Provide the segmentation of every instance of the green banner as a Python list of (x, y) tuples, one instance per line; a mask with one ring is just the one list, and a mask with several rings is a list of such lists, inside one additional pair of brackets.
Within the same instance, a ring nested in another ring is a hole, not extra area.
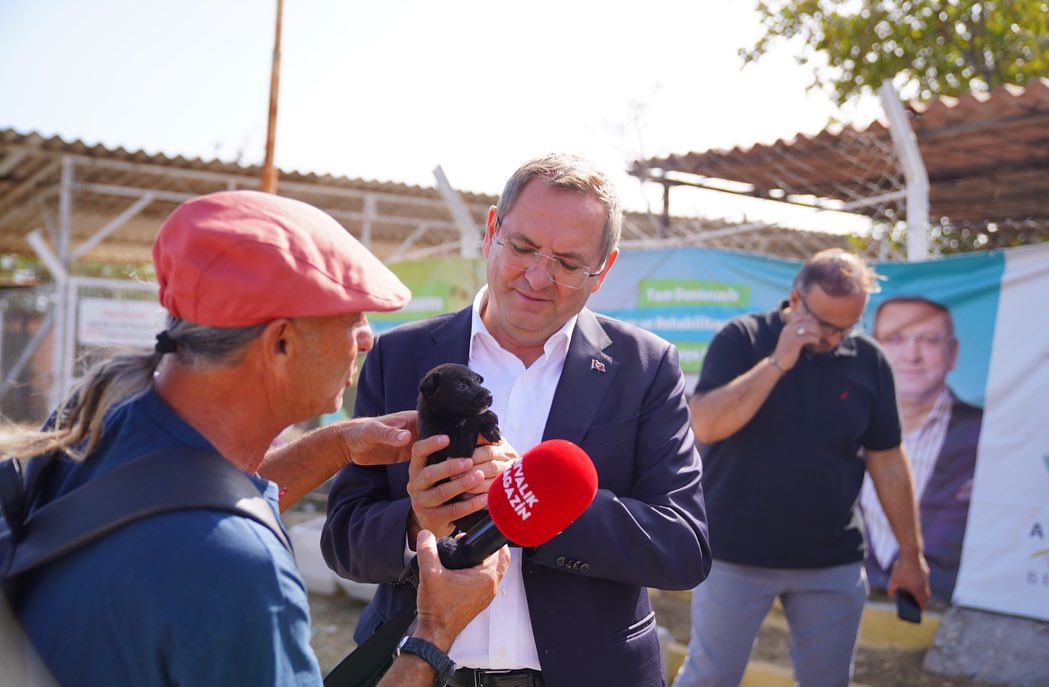
[(440, 257), (408, 262), (393, 263), (388, 266), (412, 291), (412, 299), (403, 309), (394, 312), (369, 314), (369, 318), (377, 332), (404, 322), (416, 320), (447, 312), (456, 311), (470, 304), (477, 292), (485, 282), (485, 262), (482, 258)]
[(663, 278), (659, 279), (643, 279), (638, 281), (638, 308), (655, 308), (709, 306), (713, 305), (746, 308), (750, 299), (750, 285), (743, 283), (724, 283), (716, 281), (682, 278)]

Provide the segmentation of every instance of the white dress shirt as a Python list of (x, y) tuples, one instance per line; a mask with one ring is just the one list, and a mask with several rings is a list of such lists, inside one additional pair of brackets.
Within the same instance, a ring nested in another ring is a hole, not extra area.
[[(910, 464), (916, 498), (919, 502), (930, 479), (938, 456), (944, 441), (953, 404), (950, 392), (945, 388), (937, 398), (932, 409), (920, 427), (903, 437), (902, 443)], [(868, 546), (881, 567), (887, 570), (897, 555), (898, 543), (882, 507), (868, 472), (865, 477), (861, 492), (860, 503), (869, 536)]]
[[(484, 378), (483, 384), (493, 395), (492, 411), (497, 414), (502, 437), (521, 455), (541, 441), (577, 318), (573, 317), (545, 343), (543, 355), (527, 368), (516, 356), (502, 348), (490, 334), (479, 316), (487, 302), (487, 287), (482, 287), (474, 301), (468, 366)], [(458, 666), (488, 669), (540, 668), (522, 577), (522, 550), (511, 546), (511, 562), (493, 602), (469, 624), (454, 642), (448, 654)]]

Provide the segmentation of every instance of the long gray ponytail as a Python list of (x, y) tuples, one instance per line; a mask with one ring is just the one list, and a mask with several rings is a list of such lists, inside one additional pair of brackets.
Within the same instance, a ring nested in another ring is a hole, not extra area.
[(124, 351), (100, 362), (90, 369), (58, 407), (50, 427), (16, 437), (0, 446), (0, 450), (8, 457), (25, 458), (61, 450), (76, 460), (82, 460), (91, 454), (101, 440), (106, 416), (115, 406), (140, 396), (151, 387), (153, 377), (167, 352), (173, 353), (178, 363), (192, 368), (225, 367), (237, 364), (242, 359), (247, 346), (261, 334), (267, 323), (237, 328), (203, 326), (168, 315), (166, 330), (159, 335), (157, 348), (150, 353)]

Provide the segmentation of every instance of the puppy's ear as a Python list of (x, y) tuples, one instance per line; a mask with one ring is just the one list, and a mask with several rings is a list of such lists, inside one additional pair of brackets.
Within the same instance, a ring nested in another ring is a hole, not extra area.
[(437, 391), (439, 384), (439, 373), (428, 373), (423, 379), (420, 385), (420, 393), (428, 397), (433, 395)]
[(475, 372), (473, 375), (475, 378), (477, 383), (480, 384), (484, 382), (484, 378), (479, 374)]

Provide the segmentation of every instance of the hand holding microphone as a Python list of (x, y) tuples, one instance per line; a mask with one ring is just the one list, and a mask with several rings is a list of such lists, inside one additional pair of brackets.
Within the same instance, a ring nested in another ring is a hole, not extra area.
[(509, 552), (504, 548), (482, 561), (479, 566), (466, 569), (454, 570), (448, 569), (440, 563), (436, 538), (430, 532), (422, 532), (417, 541), (419, 576), (422, 581), (418, 589), (417, 625), (413, 635), (427, 640), (447, 652), (454, 640), (473, 618), (490, 604), (507, 569), (510, 561)]
[[(437, 542), (441, 561), (447, 569), (460, 569), (475, 566), (508, 542), (528, 548), (545, 543), (562, 531), (585, 511), (596, 495), (598, 479), (593, 463), (581, 448), (565, 440), (548, 440), (533, 447), (495, 479), (488, 491), (488, 516), (458, 539), (443, 537)], [(401, 581), (414, 581), (417, 564), (414, 560), (401, 576)]]

